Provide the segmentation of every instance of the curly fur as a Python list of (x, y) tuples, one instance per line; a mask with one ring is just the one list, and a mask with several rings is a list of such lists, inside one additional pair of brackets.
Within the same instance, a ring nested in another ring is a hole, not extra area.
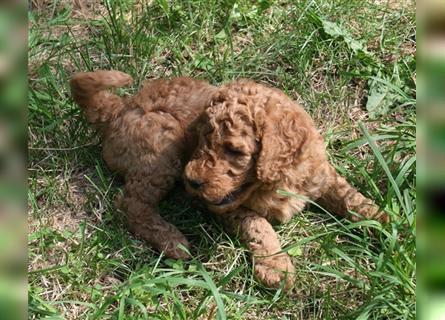
[(72, 95), (77, 103), (81, 106), (88, 121), (94, 124), (102, 135), (102, 152), (104, 160), (110, 168), (121, 173), (125, 179), (124, 195), (119, 203), (126, 213), (129, 227), (137, 236), (141, 237), (158, 250), (163, 252), (168, 256), (176, 258), (185, 258), (189, 256), (177, 245), (189, 246), (187, 239), (178, 229), (163, 219), (159, 214), (158, 203), (181, 177), (185, 163), (196, 146), (195, 142), (194, 123), (209, 103), (211, 95), (215, 88), (205, 82), (188, 78), (177, 78), (169, 80), (156, 80), (148, 82), (136, 96), (124, 99), (108, 91), (108, 89), (131, 84), (131, 77), (118, 71), (102, 71), (79, 73), (74, 75), (71, 80)]
[[(109, 89), (131, 84), (131, 77), (118, 71), (98, 71), (76, 74), (71, 78), (72, 95), (81, 107), (88, 121), (94, 124), (102, 135), (103, 157), (110, 168), (119, 171), (126, 179), (125, 189), (120, 204), (126, 213), (130, 229), (157, 249), (174, 258), (185, 258), (189, 256), (177, 246), (189, 246), (185, 237), (177, 228), (163, 220), (158, 209), (159, 202), (173, 186), (176, 180), (184, 176), (186, 189), (204, 200), (211, 211), (219, 215), (226, 229), (237, 234), (252, 252), (255, 260), (255, 273), (267, 286), (276, 287), (285, 279), (287, 287), (292, 284), (294, 268), (288, 255), (282, 252), (278, 238), (270, 222), (285, 222), (303, 209), (308, 199), (317, 200), (331, 211), (354, 220), (361, 217), (387, 221), (387, 216), (370, 200), (366, 198), (342, 178), (328, 162), (323, 141), (308, 114), (281, 91), (247, 80), (241, 80), (219, 87), (212, 86), (206, 82), (187, 78), (149, 81), (134, 97), (122, 98), (112, 93)], [(286, 197), (277, 193), (278, 188), (298, 194), (301, 198)], [(351, 210), (359, 215), (350, 215)]]
[[(286, 222), (295, 214), (301, 212), (308, 200), (315, 200), (336, 214), (347, 217), (355, 221), (361, 218), (376, 219), (387, 222), (388, 218), (375, 204), (360, 193), (338, 174), (328, 161), (323, 140), (309, 115), (298, 105), (280, 91), (248, 80), (241, 80), (222, 87), (205, 112), (200, 129), (200, 143), (192, 159), (185, 168), (186, 181), (195, 182), (186, 184), (187, 189), (204, 199), (209, 205), (210, 210), (223, 216), (222, 220), (226, 227), (241, 236), (256, 258), (256, 275), (267, 285), (276, 287), (285, 277), (288, 287), (293, 281), (292, 273), (293, 267), (288, 256), (282, 252), (277, 236), (270, 225), (271, 222)], [(297, 198), (284, 196), (275, 191), (285, 190), (301, 196)], [(352, 216), (351, 211), (358, 213)]]

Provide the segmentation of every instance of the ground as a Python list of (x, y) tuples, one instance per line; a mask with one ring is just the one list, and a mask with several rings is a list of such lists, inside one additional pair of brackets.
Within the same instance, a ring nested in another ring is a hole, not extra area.
[[(29, 240), (29, 318), (34, 319), (144, 319), (398, 319), (415, 318), (415, 265), (416, 165), (415, 148), (416, 26), (414, 1), (341, 0), (337, 1), (164, 1), (55, 1), (35, 0), (29, 4), (29, 193), (28, 201)], [(124, 95), (134, 93), (144, 79), (182, 75), (198, 77), (216, 84), (244, 77), (277, 87), (302, 104), (313, 117), (324, 136), (332, 162), (357, 188), (384, 208), (393, 220), (386, 227), (371, 221), (352, 223), (336, 218), (314, 204), (287, 224), (276, 227), (285, 248), (293, 258), (297, 271), (295, 288), (290, 292), (268, 290), (255, 280), (248, 255), (237, 239), (227, 235), (205, 210), (175, 194), (162, 203), (162, 212), (191, 239), (193, 259), (189, 262), (166, 259), (129, 234), (120, 213), (113, 208), (113, 199), (122, 186), (119, 177), (107, 169), (100, 156), (100, 141), (69, 96), (68, 79), (73, 72), (99, 69), (119, 69), (135, 77), (135, 86), (119, 92)]]

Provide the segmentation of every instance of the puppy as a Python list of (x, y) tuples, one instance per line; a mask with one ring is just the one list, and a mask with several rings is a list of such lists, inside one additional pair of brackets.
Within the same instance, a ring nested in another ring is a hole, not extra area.
[[(288, 255), (282, 252), (278, 238), (270, 223), (287, 221), (295, 214), (301, 212), (309, 199), (317, 201), (331, 211), (354, 220), (365, 218), (387, 221), (388, 217), (370, 200), (366, 198), (342, 178), (328, 162), (322, 138), (308, 114), (281, 91), (243, 79), (217, 88), (206, 82), (189, 78), (160, 79), (147, 82), (136, 96), (124, 98), (111, 93), (110, 89), (132, 84), (132, 78), (120, 71), (100, 71), (75, 74), (71, 80), (72, 95), (83, 111), (88, 121), (101, 133), (103, 158), (110, 168), (122, 174), (125, 179), (124, 195), (119, 204), (127, 215), (129, 228), (155, 248), (173, 258), (188, 258), (188, 254), (180, 247), (189, 248), (188, 241), (180, 231), (160, 217), (158, 205), (179, 178), (184, 177), (187, 190), (202, 199), (211, 211), (220, 217), (228, 231), (238, 235), (251, 251), (255, 261), (255, 273), (262, 282), (271, 287), (278, 287), (284, 279), (288, 288), (292, 285), (294, 268)], [(278, 193), (280, 189), (295, 193), (300, 197), (287, 197)]]
[[(207, 203), (210, 210), (220, 215), (227, 230), (237, 233), (250, 250), (255, 258), (255, 271), (258, 278), (268, 286), (277, 287), (284, 278), (288, 287), (292, 285), (294, 268), (289, 256), (282, 252), (278, 238), (270, 223), (275, 222), (283, 223), (289, 221), (292, 216), (301, 212), (308, 200), (317, 201), (326, 208), (339, 215), (348, 217), (354, 221), (362, 218), (376, 219), (386, 223), (389, 219), (373, 202), (365, 197), (340, 176), (328, 161), (323, 140), (309, 115), (297, 104), (280, 91), (248, 80), (239, 80), (221, 87), (205, 111), (198, 127), (199, 135), (199, 144), (185, 170), (186, 187), (188, 191), (199, 196)], [(294, 193), (298, 197), (290, 197), (277, 193), (277, 189)]]

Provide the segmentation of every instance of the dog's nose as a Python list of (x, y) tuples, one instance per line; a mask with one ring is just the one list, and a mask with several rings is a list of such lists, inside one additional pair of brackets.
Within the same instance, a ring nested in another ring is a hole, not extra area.
[(189, 184), (191, 188), (196, 189), (200, 188), (204, 183), (203, 181), (199, 180), (188, 180), (188, 184)]

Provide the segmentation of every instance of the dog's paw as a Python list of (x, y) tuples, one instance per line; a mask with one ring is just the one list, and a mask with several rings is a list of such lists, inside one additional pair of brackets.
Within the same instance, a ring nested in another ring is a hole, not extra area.
[(133, 80), (131, 76), (123, 72), (112, 70), (114, 71), (110, 71), (110, 76), (113, 80), (113, 86), (118, 87), (131, 85), (133, 82)]
[(162, 220), (155, 224), (148, 225), (143, 223), (136, 223), (134, 222), (128, 226), (137, 237), (141, 238), (151, 245), (155, 249), (160, 252), (163, 252), (167, 257), (175, 259), (189, 259), (190, 255), (185, 251), (189, 249), (189, 243), (185, 236), (174, 226)]
[[(85, 78), (97, 85), (103, 86), (104, 85), (111, 88), (117, 88), (130, 85), (132, 84), (133, 80), (131, 76), (123, 72), (115, 70), (99, 70), (95, 72), (88, 73), (89, 77)], [(95, 80), (93, 81), (90, 80)]]
[[(189, 243), (183, 234), (178, 231), (177, 233), (163, 235), (166, 237), (157, 243), (158, 251), (162, 251), (167, 257), (175, 259), (182, 259), (186, 260), (190, 258), (190, 256), (187, 252), (189, 248)], [(183, 249), (184, 247), (187, 251)]]
[(259, 280), (265, 285), (272, 288), (279, 288), (284, 279), (285, 283), (285, 289), (289, 289), (293, 286), (294, 282), (294, 273), (295, 269), (291, 261), (290, 257), (286, 254), (279, 254), (281, 255), (272, 256), (264, 258), (257, 258), (255, 262), (255, 274), (258, 280)]

